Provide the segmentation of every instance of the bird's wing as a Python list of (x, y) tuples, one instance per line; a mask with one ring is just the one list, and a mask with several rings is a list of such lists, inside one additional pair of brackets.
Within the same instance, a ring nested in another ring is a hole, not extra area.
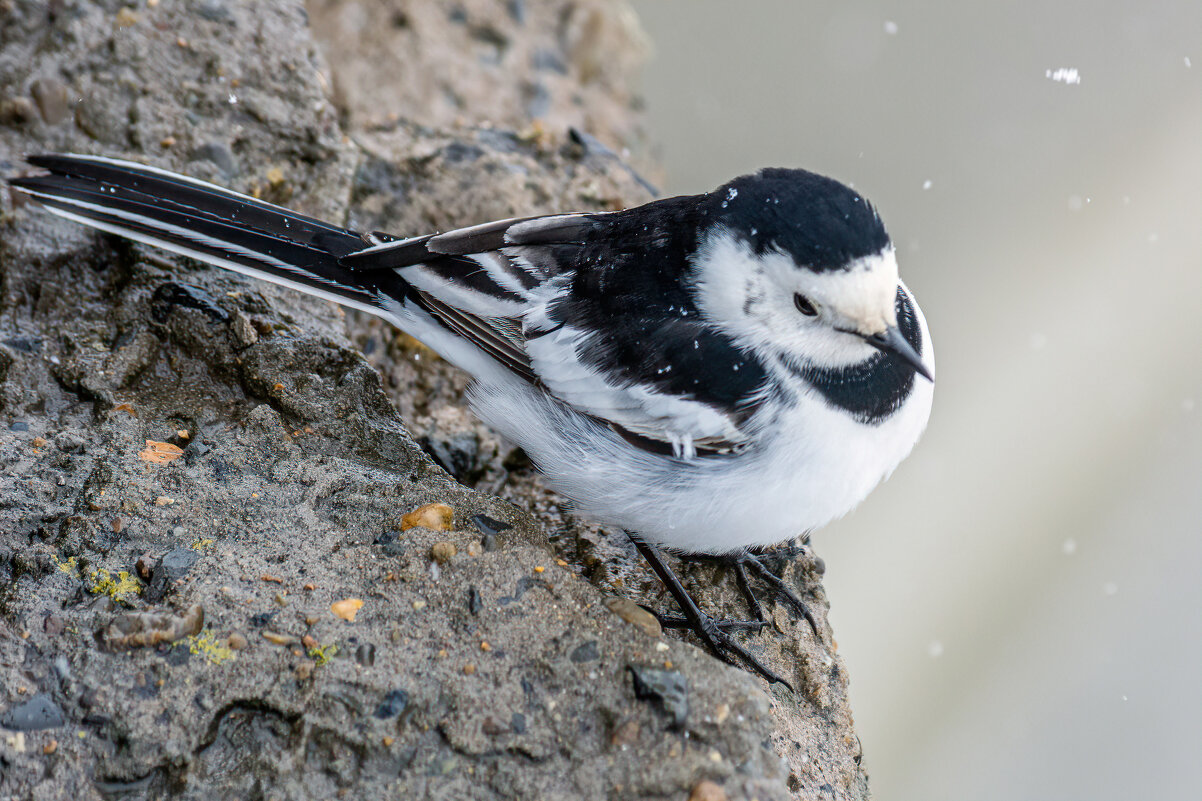
[[(354, 272), (392, 270), (417, 290), (421, 305), (442, 324), (566, 404), (608, 424), (635, 443), (651, 450), (681, 453), (735, 450), (747, 438), (742, 428), (762, 393), (763, 373), (759, 365), (703, 320), (668, 275), (666, 292), (642, 280), (628, 281), (614, 272), (656, 265), (640, 264), (659, 255), (639, 240), (626, 237), (619, 214), (570, 214), (500, 221), (439, 234), (385, 243), (342, 257), (339, 265)], [(613, 249), (615, 237), (626, 242), (621, 254)]]

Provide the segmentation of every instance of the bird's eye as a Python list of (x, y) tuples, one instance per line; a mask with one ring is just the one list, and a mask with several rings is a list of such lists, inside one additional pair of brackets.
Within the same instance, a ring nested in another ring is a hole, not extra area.
[(794, 303), (798, 311), (807, 316), (815, 316), (817, 313), (817, 309), (806, 297), (799, 293), (795, 293), (794, 298)]

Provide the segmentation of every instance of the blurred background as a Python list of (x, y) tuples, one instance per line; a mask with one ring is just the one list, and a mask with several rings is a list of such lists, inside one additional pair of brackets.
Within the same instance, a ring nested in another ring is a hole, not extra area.
[(906, 801), (1053, 799), (1202, 799), (1202, 9), (1197, 0), (953, 3), (637, 0), (634, 5), (655, 47), (645, 86), (651, 125), (669, 174), (665, 194), (700, 192), (763, 165), (802, 166), (851, 182), (877, 204), (896, 242), (904, 278), (921, 301), (935, 338), (939, 380), (931, 426), (909, 461), (856, 512), (813, 538), (826, 563), (833, 624), (851, 675), (851, 698), (876, 798)]

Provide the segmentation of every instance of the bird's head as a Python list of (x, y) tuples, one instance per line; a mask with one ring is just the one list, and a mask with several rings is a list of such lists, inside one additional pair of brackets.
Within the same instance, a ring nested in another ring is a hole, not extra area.
[(875, 209), (855, 191), (832, 179), (797, 169), (769, 169), (733, 180), (707, 197), (699, 249), (694, 267), (699, 304), (706, 314), (746, 347), (781, 352), (815, 366), (837, 368), (862, 362), (880, 350), (886, 352), (932, 381), (933, 376), (921, 357), (899, 329), (897, 312), (899, 279), (894, 247)]

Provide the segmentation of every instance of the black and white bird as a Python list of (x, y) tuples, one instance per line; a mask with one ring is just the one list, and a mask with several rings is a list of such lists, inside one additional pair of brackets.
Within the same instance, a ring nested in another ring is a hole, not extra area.
[(933, 397), (933, 348), (922, 312), (899, 276), (894, 247), (876, 211), (860, 194), (834, 180), (798, 169), (769, 169), (735, 179), (711, 193), (662, 199), (629, 210), (510, 219), (406, 239), (355, 232), (181, 175), (126, 161), (79, 155), (39, 155), (28, 160), (48, 174), (11, 179), (10, 184), (61, 217), (376, 314), (416, 338), (474, 377), (469, 400), (479, 418), (527, 452), (548, 483), (590, 518), (625, 529), (682, 606), (684, 621), (719, 657), (736, 654), (770, 680), (780, 680), (728, 633), (738, 625), (717, 622), (697, 607), (663, 560), (658, 546), (689, 554), (733, 555), (744, 588), (748, 566), (803, 613), (801, 602), (750, 553), (820, 527), (850, 511), (908, 455), (927, 423)]

